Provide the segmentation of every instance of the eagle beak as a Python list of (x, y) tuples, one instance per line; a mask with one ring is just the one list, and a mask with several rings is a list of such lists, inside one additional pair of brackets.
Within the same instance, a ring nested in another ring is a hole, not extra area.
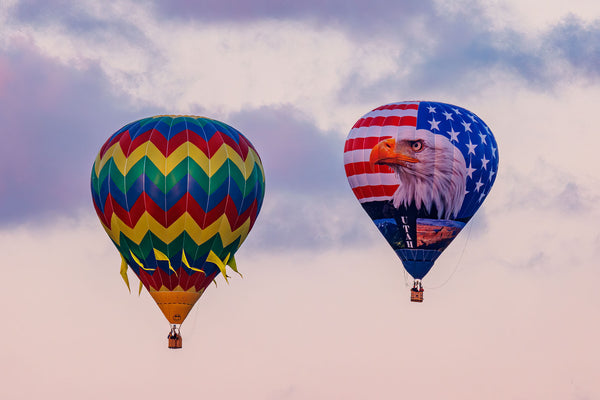
[(372, 148), (370, 155), (370, 166), (374, 169), (375, 165), (388, 164), (403, 165), (408, 162), (411, 163), (417, 163), (419, 160), (402, 153), (398, 153), (395, 151), (396, 143), (395, 139), (390, 138), (380, 142)]

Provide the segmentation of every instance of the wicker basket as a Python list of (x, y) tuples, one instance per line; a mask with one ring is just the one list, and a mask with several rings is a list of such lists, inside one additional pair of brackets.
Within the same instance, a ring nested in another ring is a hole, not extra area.
[(175, 337), (169, 337), (168, 340), (168, 347), (172, 349), (177, 349), (182, 348), (182, 339), (181, 335), (179, 335)]
[(423, 302), (423, 291), (411, 290), (411, 302)]

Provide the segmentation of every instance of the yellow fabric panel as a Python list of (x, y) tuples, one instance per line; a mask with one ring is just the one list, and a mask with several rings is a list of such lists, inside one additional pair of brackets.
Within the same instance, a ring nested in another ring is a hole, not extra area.
[(150, 230), (162, 241), (167, 244), (171, 242), (185, 231), (187, 231), (198, 246), (213, 238), (218, 232), (225, 248), (239, 237), (244, 241), (248, 234), (250, 229), (250, 219), (248, 219), (237, 229), (233, 231), (225, 214), (203, 230), (199, 226), (188, 213), (184, 213), (177, 221), (167, 228), (164, 227), (151, 216), (148, 212), (144, 213), (134, 228), (132, 228), (121, 222), (116, 213), (112, 213), (111, 222), (112, 230), (103, 225), (106, 231), (113, 241), (119, 245), (121, 232), (131, 240), (139, 245), (146, 233)]
[[(126, 175), (128, 168), (133, 166), (145, 156), (166, 176), (183, 161), (186, 157), (190, 156), (206, 173), (210, 177), (221, 167), (226, 160), (231, 160), (240, 170), (243, 174), (244, 178), (247, 179), (253, 170), (254, 164), (258, 159), (254, 151), (250, 147), (246, 160), (243, 160), (241, 156), (232, 148), (228, 145), (224, 144), (209, 158), (205, 155), (203, 151), (191, 143), (185, 144), (180, 146), (166, 158), (158, 148), (151, 142), (147, 143), (138, 147), (126, 158), (118, 142), (110, 147), (101, 160), (97, 158), (95, 166), (95, 172), (97, 176), (100, 171), (111, 157), (121, 174)], [(258, 163), (262, 173), (264, 173), (261, 163)]]
[(123, 256), (121, 254), (121, 261), (122, 259), (120, 270), (120, 274), (122, 278), (126, 284), (129, 291), (131, 294), (131, 291), (128, 276), (127, 274), (128, 266)]
[(144, 267), (144, 266), (139, 259), (135, 256), (131, 250), (130, 249), (130, 254), (138, 266), (144, 270), (149, 271), (155, 271), (156, 268), (153, 269)]
[(169, 258), (163, 253), (157, 249), (152, 249), (154, 250), (154, 254), (156, 259), (162, 261), (167, 261), (168, 263), (169, 269), (173, 271), (174, 272), (176, 276), (178, 276), (174, 268), (173, 268)]
[(207, 259), (205, 260), (208, 262), (214, 263), (218, 267), (226, 281), (228, 282), (228, 277), (226, 273), (226, 264), (228, 260), (229, 256), (228, 254), (224, 262), (211, 250), (208, 255)]
[(261, 176), (265, 177), (263, 165), (257, 153), (251, 148), (249, 148), (249, 151), (248, 156), (245, 162), (246, 163), (246, 167), (248, 171), (247, 173), (249, 176), (251, 172), (254, 164), (258, 165), (259, 168), (261, 172)]
[(244, 276), (238, 271), (238, 270), (236, 261), (234, 255), (231, 255), (231, 256), (228, 262), (227, 263), (231, 268), (232, 270), (242, 277)]
[(101, 169), (100, 165), (101, 161), (100, 157), (100, 153), (98, 153), (95, 159), (94, 164), (94, 171), (96, 178), (99, 174)]

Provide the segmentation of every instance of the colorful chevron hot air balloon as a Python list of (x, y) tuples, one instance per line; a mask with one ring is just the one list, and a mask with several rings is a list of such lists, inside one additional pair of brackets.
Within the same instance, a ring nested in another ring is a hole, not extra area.
[(491, 190), (498, 170), (498, 156), (496, 140), (488, 127), (478, 116), (463, 108), (442, 103), (420, 101), (395, 103), (378, 107), (358, 120), (351, 130), (345, 143), (344, 164), (350, 186), (364, 209), (402, 261), (406, 270), (415, 280), (410, 300), (421, 302), (423, 293), (421, 282), (441, 253), (451, 242), (475, 213)]
[(264, 171), (258, 154), (248, 139), (235, 129), (221, 122), (203, 117), (170, 115), (145, 118), (126, 125), (110, 137), (102, 147), (92, 168), (91, 187), (94, 206), (104, 228), (122, 256), (121, 274), (128, 287), (127, 266), (131, 268), (140, 280), (140, 291), (144, 285), (172, 326), (169, 342), (171, 348), (181, 348), (179, 328), (193, 306), (207, 287), (220, 272), (227, 280), (226, 265), (237, 271), (234, 255), (252, 228), (262, 205), (265, 191)]

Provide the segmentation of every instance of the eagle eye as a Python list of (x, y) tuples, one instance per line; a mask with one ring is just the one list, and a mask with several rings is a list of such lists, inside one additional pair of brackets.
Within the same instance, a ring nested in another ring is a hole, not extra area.
[(416, 152), (419, 152), (423, 150), (423, 141), (419, 140), (411, 142), (411, 149)]

